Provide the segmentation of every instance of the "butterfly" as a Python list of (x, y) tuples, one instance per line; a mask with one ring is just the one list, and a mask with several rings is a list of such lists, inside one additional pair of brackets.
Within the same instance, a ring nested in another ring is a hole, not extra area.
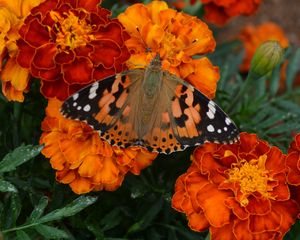
[(221, 109), (218, 105), (188, 83), (171, 73), (162, 69), (160, 57), (158, 53), (146, 68), (133, 69), (95, 82), (82, 89), (69, 97), (63, 104), (60, 112), (67, 118), (84, 121), (98, 131), (102, 139), (108, 141), (111, 145), (126, 148), (132, 146), (142, 146), (153, 152), (169, 154), (173, 152), (183, 150), (189, 146), (200, 145), (207, 141), (226, 144), (235, 143), (239, 138), (239, 131), (234, 123)]

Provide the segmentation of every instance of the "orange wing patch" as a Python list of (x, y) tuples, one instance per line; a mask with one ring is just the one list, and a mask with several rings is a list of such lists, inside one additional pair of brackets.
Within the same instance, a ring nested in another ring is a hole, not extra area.
[(193, 145), (192, 142), (198, 142), (202, 132), (199, 127), (201, 120), (200, 108), (200, 104), (195, 104), (194, 100), (194, 96), (193, 89), (181, 84), (178, 84), (175, 91), (175, 96), (172, 102), (171, 108), (173, 117), (173, 122), (172, 126), (175, 135), (179, 142), (183, 145)]

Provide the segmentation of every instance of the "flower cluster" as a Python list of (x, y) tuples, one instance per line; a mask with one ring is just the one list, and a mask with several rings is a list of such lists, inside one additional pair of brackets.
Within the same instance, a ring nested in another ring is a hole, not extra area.
[(191, 57), (197, 54), (202, 55), (208, 53), (214, 50), (216, 44), (211, 31), (206, 24), (197, 18), (175, 10), (168, 7), (166, 3), (162, 1), (153, 1), (147, 5), (141, 4), (135, 4), (127, 8), (124, 13), (122, 13), (117, 17), (130, 35), (130, 39), (125, 42), (131, 54), (130, 58), (127, 62), (128, 68), (135, 68), (147, 65), (156, 53), (159, 53), (162, 60), (163, 68), (177, 75), (183, 79), (189, 82), (205, 94), (210, 98), (214, 97), (217, 83), (219, 76), (219, 68), (214, 66), (205, 56), (196, 60)]
[[(209, 229), (212, 239), (282, 239), (296, 219), (299, 212), (299, 206), (291, 196), (286, 180), (286, 174), (285, 155), (276, 147), (269, 146), (267, 142), (260, 140), (255, 134), (241, 133), (239, 143), (228, 145), (207, 143), (197, 148), (192, 157), (192, 164), (185, 174), (181, 175), (177, 180), (175, 188), (175, 193), (172, 200), (172, 206), (177, 210), (186, 214), (191, 228), (197, 231), (202, 231)], [(292, 161), (295, 169), (296, 161)]]
[(137, 147), (126, 149), (121, 149), (117, 147), (112, 147), (107, 143), (103, 141), (99, 138), (99, 134), (86, 124), (82, 122), (66, 119), (60, 114), (59, 110), (62, 103), (58, 100), (54, 99), (50, 99), (46, 111), (46, 116), (42, 124), (42, 129), (43, 133), (39, 142), (45, 146), (42, 152), (46, 157), (50, 158), (51, 167), (56, 170), (56, 177), (57, 181), (65, 184), (69, 184), (73, 191), (78, 194), (86, 193), (93, 190), (98, 191), (104, 189), (109, 191), (113, 191), (121, 185), (125, 175), (129, 172), (138, 175), (142, 169), (150, 165), (157, 155), (156, 153), (150, 153), (143, 149)]
[(84, 1), (47, 0), (38, 6), (32, 9), (30, 14), (26, 19), (20, 30), (21, 37), (17, 43), (19, 50), (17, 58), (17, 62), (24, 68), (28, 69), (34, 77), (41, 79), (41, 92), (47, 98), (52, 98), (56, 97), (61, 100), (65, 99), (70, 95), (89, 83), (107, 76), (112, 75), (123, 70), (125, 66), (125, 62), (129, 57), (129, 53), (123, 42), (129, 37), (118, 20), (109, 18), (110, 12), (107, 10), (98, 6), (100, 0)]

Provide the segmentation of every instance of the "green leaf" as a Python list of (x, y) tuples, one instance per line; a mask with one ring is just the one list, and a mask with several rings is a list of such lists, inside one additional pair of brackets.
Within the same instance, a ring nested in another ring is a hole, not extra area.
[(291, 91), (293, 87), (293, 83), (296, 76), (300, 68), (300, 48), (298, 48), (290, 59), (289, 58), (289, 63), (286, 70), (286, 83), (287, 89)]
[(104, 226), (102, 229), (102, 231), (105, 231), (113, 228), (118, 225), (119, 225), (122, 220), (123, 219), (119, 217), (121, 213), (120, 208), (116, 208), (103, 217), (100, 223), (100, 224)]
[(49, 226), (41, 224), (35, 226), (34, 229), (38, 232), (46, 239), (53, 239), (68, 238), (68, 234), (64, 231), (56, 228), (54, 227)]
[(72, 216), (81, 211), (85, 208), (92, 204), (96, 202), (97, 198), (98, 197), (86, 196), (80, 196), (71, 203), (64, 207), (53, 211), (48, 214), (44, 216), (39, 219), (38, 220), (39, 223), (43, 223), (51, 221), (58, 220), (62, 218)]
[(17, 220), (20, 214), (22, 205), (21, 206), (21, 201), (19, 195), (17, 193), (13, 193), (11, 196), (10, 208), (11, 214), (12, 222), (15, 226), (16, 222), (16, 220)]
[(22, 231), (23, 230), (20, 230), (16, 231), (17, 240), (31, 240), (31, 239), (26, 232)]
[(0, 192), (16, 192), (18, 191), (14, 185), (9, 182), (2, 180), (0, 180)]
[(280, 79), (281, 75), (280, 73), (282, 66), (283, 65), (279, 65), (273, 70), (272, 75), (270, 82), (270, 93), (273, 97), (276, 94), (279, 88)]
[(48, 204), (48, 198), (44, 196), (39, 200), (39, 202), (37, 206), (35, 206), (35, 207), (27, 221), (27, 222), (31, 223), (36, 221), (37, 219), (41, 217), (45, 209)]
[(154, 204), (150, 207), (149, 207), (148, 211), (144, 214), (142, 219), (134, 224), (129, 228), (128, 233), (131, 233), (143, 230), (149, 226), (151, 225), (151, 223), (158, 214), (162, 208), (163, 204), (163, 202), (162, 198), (159, 198), (158, 200), (154, 202)]
[(24, 163), (33, 158), (39, 154), (43, 147), (44, 146), (39, 145), (35, 146), (29, 145), (25, 146), (23, 145), (15, 149), (10, 153), (8, 153), (0, 163), (0, 173), (2, 172), (6, 172), (10, 171), (15, 170), (16, 167)]

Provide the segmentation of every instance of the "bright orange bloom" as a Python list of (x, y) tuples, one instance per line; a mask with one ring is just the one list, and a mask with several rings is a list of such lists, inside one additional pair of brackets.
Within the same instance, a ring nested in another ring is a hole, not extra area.
[(279, 42), (281, 46), (281, 47), (286, 48), (289, 44), (288, 40), (285, 36), (284, 32), (280, 26), (276, 24), (271, 22), (267, 22), (256, 27), (252, 25), (249, 25), (244, 28), (240, 34), (239, 37), (243, 43), (246, 52), (245, 55), (243, 62), (240, 68), (241, 71), (246, 72), (250, 69), (250, 64), (253, 56), (256, 50), (260, 45), (266, 41), (271, 40), (275, 40)]
[(205, 15), (204, 16), (206, 20), (217, 25), (221, 26), (228, 22), (231, 18), (240, 15), (251, 15), (255, 13), (262, 0), (208, 0), (201, 0), (204, 5), (204, 6)]
[(48, 98), (56, 98), (63, 100), (84, 86), (92, 82), (121, 71), (124, 69), (124, 63), (129, 57), (129, 53), (123, 41), (129, 37), (117, 19), (109, 19), (110, 13), (109, 11), (99, 6), (100, 0), (93, 0), (87, 1), (81, 0), (77, 1), (47, 0), (32, 10), (30, 15), (26, 18), (25, 23), (20, 30), (21, 39), (17, 42), (20, 50), (17, 59), (18, 63), (23, 67), (29, 69), (31, 74), (35, 77), (41, 79), (41, 91), (44, 96)]
[(269, 146), (267, 142), (258, 139), (255, 134), (241, 133), (240, 142), (230, 145), (224, 145), (212, 143), (207, 143), (197, 148), (192, 157), (193, 163), (186, 173), (180, 176), (177, 180), (175, 188), (175, 193), (172, 200), (172, 206), (177, 210), (186, 214), (188, 219), (190, 228), (197, 231), (202, 231), (209, 229), (212, 239), (233, 240), (246, 239), (277, 240), (282, 239), (296, 219), (299, 212), (299, 206), (290, 196), (290, 192), (286, 180), (285, 155), (276, 147)]
[(29, 78), (29, 71), (23, 68), (16, 63), (16, 57), (18, 49), (16, 42), (20, 36), (18, 32), (25, 18), (29, 13), (32, 8), (39, 4), (43, 0), (24, 0), (18, 1), (4, 0), (0, 0), (0, 69), (0, 78), (2, 81), (2, 91), (5, 97), (10, 101), (12, 100), (15, 101), (23, 102), (24, 100), (23, 92), (26, 92), (27, 90)]
[[(211, 31), (206, 24), (197, 18), (188, 15), (182, 12), (178, 12), (173, 9), (168, 8), (167, 2), (159, 1), (153, 1), (146, 5), (139, 3), (133, 5), (127, 8), (125, 12), (120, 14), (118, 18), (129, 34), (131, 38), (126, 41), (126, 45), (129, 49), (131, 56), (127, 63), (129, 68), (141, 67), (147, 65), (154, 56), (159, 53), (162, 60), (163, 68), (177, 75), (196, 86), (196, 87), (210, 98), (214, 97), (217, 82), (219, 78), (219, 69), (211, 64), (207, 58), (203, 57), (199, 60), (195, 60), (190, 57), (197, 54), (202, 55), (214, 50), (216, 44)], [(207, 73), (208, 75), (199, 70), (199, 67)]]
[(121, 185), (125, 175), (129, 172), (138, 175), (142, 169), (150, 165), (157, 155), (156, 153), (150, 153), (142, 148), (134, 147), (126, 149), (121, 149), (117, 147), (112, 147), (107, 143), (103, 141), (99, 138), (99, 134), (86, 124), (82, 122), (66, 119), (58, 112), (62, 102), (55, 99), (50, 99), (46, 111), (46, 116), (42, 124), (42, 129), (43, 133), (40, 139), (40, 143), (45, 145), (42, 153), (49, 158), (52, 168), (56, 170), (56, 180), (65, 184), (69, 184), (73, 191), (78, 194), (82, 194), (92, 191), (106, 190), (113, 191)]

